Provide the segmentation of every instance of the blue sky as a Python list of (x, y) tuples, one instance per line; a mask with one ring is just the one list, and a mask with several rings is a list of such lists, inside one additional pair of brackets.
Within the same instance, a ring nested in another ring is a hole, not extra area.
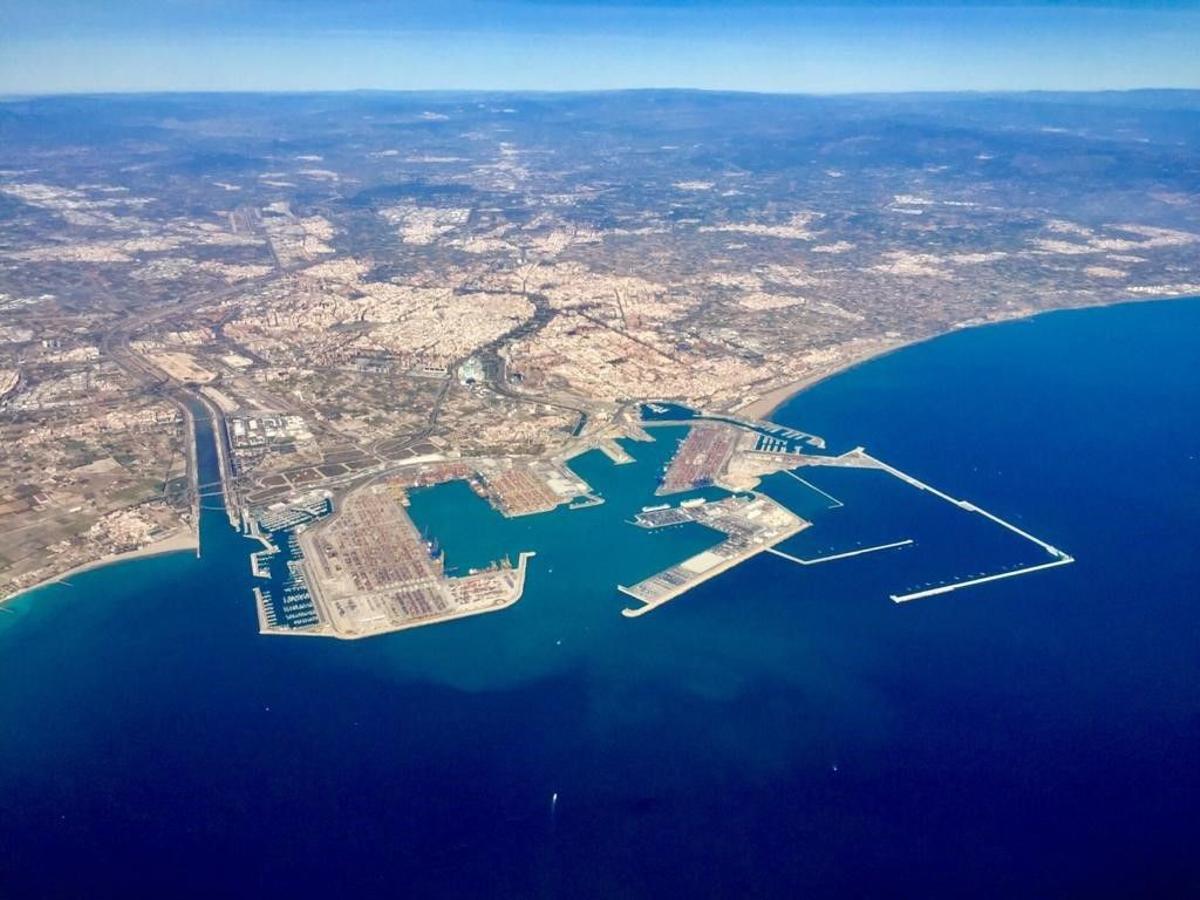
[(1200, 0), (1075, 0), (1071, 2), (885, 2), (874, 0), (832, 2), (680, 0), (429, 0), (0, 0), (0, 93), (154, 90), (456, 89), (582, 89), (673, 87), (826, 93), (850, 91), (1068, 89), (1200, 86)]

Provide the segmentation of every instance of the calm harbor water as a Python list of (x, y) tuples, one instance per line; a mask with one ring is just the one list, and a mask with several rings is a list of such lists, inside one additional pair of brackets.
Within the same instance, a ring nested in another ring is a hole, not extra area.
[[(219, 511), (202, 518), (203, 558), (183, 554), (106, 567), (18, 600), (0, 618), (0, 897), (206, 896), (605, 897), (694, 896), (1165, 896), (1199, 890), (1200, 612), (1200, 459), (1200, 300), (1070, 312), (955, 334), (864, 365), (799, 395), (775, 419), (827, 438), (834, 450), (858, 445), (955, 496), (970, 499), (1073, 554), (1077, 564), (895, 607), (888, 593), (1034, 560), (1028, 545), (878, 473), (820, 469), (800, 473), (843, 505), (782, 474), (767, 489), (817, 524), (783, 548), (803, 558), (912, 537), (914, 546), (805, 568), (765, 554), (636, 621), (617, 614), (628, 600), (614, 590), (713, 543), (715, 535), (691, 525), (648, 535), (624, 521), (652, 499), (655, 478), (680, 431), (628, 446), (638, 462), (619, 467), (592, 453), (576, 466), (607, 500), (602, 506), (506, 521), (459, 483), (417, 493), (411, 510), (461, 569), (533, 549), (527, 596), (503, 612), (358, 643), (258, 636), (246, 555), (257, 546), (233, 533)], [(212, 470), (212, 447), (202, 442), (202, 468)]]

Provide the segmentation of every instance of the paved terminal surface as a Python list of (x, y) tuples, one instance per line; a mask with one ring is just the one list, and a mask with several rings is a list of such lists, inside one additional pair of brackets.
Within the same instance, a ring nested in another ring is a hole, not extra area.
[(718, 501), (643, 512), (635, 519), (641, 527), (655, 528), (691, 522), (705, 525), (724, 534), (726, 539), (716, 546), (666, 569), (630, 587), (618, 586), (620, 591), (640, 601), (640, 607), (626, 609), (621, 613), (628, 617), (640, 616), (677, 597), (694, 587), (803, 530), (809, 523), (767, 496), (757, 494), (750, 496), (733, 496)]

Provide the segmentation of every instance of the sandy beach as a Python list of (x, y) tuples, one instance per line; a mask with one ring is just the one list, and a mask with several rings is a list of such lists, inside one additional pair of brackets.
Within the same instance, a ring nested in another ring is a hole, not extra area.
[(1085, 303), (1041, 310), (1025, 308), (1011, 311), (984, 320), (961, 322), (950, 328), (927, 336), (908, 339), (880, 340), (858, 350), (847, 352), (846, 356), (836, 362), (818, 368), (803, 378), (788, 382), (769, 390), (754, 400), (731, 411), (736, 414), (750, 419), (769, 420), (774, 411), (800, 392), (870, 361), (897, 351), (959, 331), (1030, 319), (1050, 313), (1087, 308), (1145, 302), (1142, 298), (1108, 303)]
[(871, 360), (919, 342), (919, 339), (911, 341), (897, 341), (877, 344), (860, 352), (849, 354), (838, 362), (818, 369), (803, 378), (785, 383), (764, 393), (756, 399), (733, 410), (735, 414), (749, 419), (768, 420), (774, 411), (797, 394), (823, 381)]
[(47, 578), (0, 600), (0, 606), (46, 586), (65, 582), (71, 576), (112, 564), (135, 559), (191, 550), (199, 554), (199, 543), (198, 534), (189, 528), (140, 548), (122, 553), (110, 554), (90, 562), (79, 565), (59, 574)]

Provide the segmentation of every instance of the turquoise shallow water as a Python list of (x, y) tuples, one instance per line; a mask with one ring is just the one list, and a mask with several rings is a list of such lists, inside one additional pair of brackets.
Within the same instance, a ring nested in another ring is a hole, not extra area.
[(185, 554), (109, 567), (19, 600), (0, 620), (0, 896), (234, 896), (342, 894), (385, 896), (988, 896), (1187, 894), (1200, 885), (1195, 855), (1200, 725), (1196, 536), (1200, 532), (1199, 301), (1184, 301), (1075, 312), (955, 334), (868, 364), (801, 394), (776, 419), (826, 437), (836, 449), (857, 444), (953, 495), (972, 500), (1074, 554), (1076, 565), (896, 607), (888, 592), (1030, 560), (1027, 545), (876, 473), (819, 469), (801, 474), (846, 504), (840, 508), (784, 475), (771, 478), (767, 489), (817, 523), (784, 547), (802, 558), (911, 536), (916, 546), (808, 568), (764, 555), (638, 620), (622, 619), (615, 584), (631, 582), (716, 540), (699, 526), (646, 535), (623, 521), (647, 502), (674, 437), (628, 446), (639, 462), (619, 468), (593, 453), (575, 464), (607, 499), (601, 507), (506, 521), (460, 484), (415, 494), (413, 516), (442, 541), (450, 565), (467, 567), (533, 548), (528, 594), (510, 611), (358, 643), (257, 636), (244, 541), (217, 515), (204, 517), (202, 560)]

